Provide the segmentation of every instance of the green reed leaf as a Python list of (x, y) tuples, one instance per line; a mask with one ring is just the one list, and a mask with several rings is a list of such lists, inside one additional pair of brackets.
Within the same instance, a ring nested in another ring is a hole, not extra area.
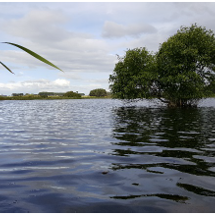
[[(8, 42), (4, 42), (2, 43), (6, 43), (17, 47), (21, 49), (37, 59), (57, 69), (63, 72), (62, 70), (53, 64), (49, 61), (44, 58), (36, 53), (20, 45)], [(6, 68), (8, 69), (7, 66)]]
[(0, 65), (1, 63), (7, 70), (13, 74), (14, 74), (7, 66), (0, 61)]

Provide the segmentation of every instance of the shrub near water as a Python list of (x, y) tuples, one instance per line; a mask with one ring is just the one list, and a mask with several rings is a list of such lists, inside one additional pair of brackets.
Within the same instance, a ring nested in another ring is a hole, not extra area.
[(92, 96), (100, 97), (107, 96), (107, 93), (105, 89), (102, 89), (101, 88), (97, 89), (91, 90), (89, 95)]
[(74, 98), (81, 98), (81, 95), (72, 91), (70, 91), (66, 92), (63, 96), (65, 97)]
[(47, 100), (48, 98), (48, 100), (59, 99), (77, 99), (81, 98), (81, 95), (77, 93), (72, 92), (74, 91), (71, 91), (67, 92), (61, 96), (51, 95), (53, 96), (42, 95), (44, 94), (34, 95), (28, 94), (28, 95), (12, 96), (8, 97), (0, 96), (0, 100), (28, 100), (43, 99)]
[(0, 96), (0, 100), (5, 100), (5, 97), (4, 96)]

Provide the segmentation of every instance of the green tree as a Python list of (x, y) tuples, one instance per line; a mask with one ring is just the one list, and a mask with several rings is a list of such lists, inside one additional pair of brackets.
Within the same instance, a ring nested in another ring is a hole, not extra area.
[(124, 99), (131, 99), (156, 97), (170, 106), (192, 106), (196, 105), (199, 99), (209, 95), (214, 91), (215, 83), (215, 38), (213, 32), (203, 27), (199, 27), (195, 24), (190, 27), (181, 27), (176, 33), (160, 46), (158, 53), (155, 55), (150, 54), (145, 48), (139, 48), (127, 51), (125, 57), (119, 58), (119, 62), (116, 64), (113, 75), (111, 75), (109, 79), (111, 83), (110, 87), (114, 97)]
[(215, 38), (213, 32), (203, 27), (199, 27), (195, 24), (190, 27), (182, 27), (178, 30), (176, 34), (171, 37), (165, 42), (161, 45), (157, 56), (157, 60), (159, 75), (159, 87), (161, 90), (161, 95), (168, 100), (171, 105), (178, 106), (191, 106), (196, 104), (201, 97), (207, 96), (210, 92), (210, 85), (213, 85), (215, 78), (214, 72), (215, 66)]
[(150, 98), (155, 94), (156, 88), (157, 69), (156, 66), (155, 56), (147, 51), (146, 48), (136, 48), (131, 50), (127, 50), (124, 57), (118, 57), (118, 62), (115, 66), (114, 71), (112, 76), (111, 74), (109, 80), (111, 84), (110, 87), (114, 98), (127, 99), (146, 98)]
[(70, 91), (66, 92), (63, 96), (65, 97), (74, 98), (81, 98), (81, 95), (72, 91)]
[[(2, 42), (4, 43), (12, 45), (19, 48), (20, 49), (26, 52), (32, 56), (46, 64), (47, 64), (61, 71), (62, 71), (62, 70), (53, 64), (49, 61), (44, 58), (36, 53), (20, 45), (14, 43), (6, 42)], [(0, 61), (0, 64), (10, 72), (13, 74), (14, 74), (4, 63)]]
[(47, 98), (49, 96), (53, 96), (56, 94), (53, 92), (39, 92), (39, 94), (37, 94), (43, 98)]
[(99, 88), (97, 89), (91, 90), (89, 95), (91, 96), (102, 97), (107, 96), (107, 93), (105, 89)]
[(18, 96), (23, 96), (25, 94), (21, 93), (12, 93), (12, 95), (13, 97)]

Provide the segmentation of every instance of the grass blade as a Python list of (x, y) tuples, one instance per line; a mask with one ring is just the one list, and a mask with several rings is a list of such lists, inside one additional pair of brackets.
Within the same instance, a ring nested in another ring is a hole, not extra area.
[(43, 62), (44, 63), (45, 63), (63, 72), (62, 70), (47, 60), (36, 53), (20, 45), (8, 42), (4, 42), (2, 43), (6, 43), (17, 47), (21, 49), (37, 59)]
[(7, 70), (13, 74), (14, 74), (7, 66), (0, 61), (0, 65), (1, 63)]

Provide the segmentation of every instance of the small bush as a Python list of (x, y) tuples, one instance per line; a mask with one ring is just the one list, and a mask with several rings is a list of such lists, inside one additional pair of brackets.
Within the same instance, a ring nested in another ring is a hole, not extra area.
[(66, 92), (63, 96), (65, 97), (74, 98), (81, 98), (81, 95), (72, 91), (70, 91)]
[(91, 90), (89, 95), (91, 96), (102, 97), (107, 96), (107, 93), (105, 89), (102, 89), (101, 88), (97, 89)]

